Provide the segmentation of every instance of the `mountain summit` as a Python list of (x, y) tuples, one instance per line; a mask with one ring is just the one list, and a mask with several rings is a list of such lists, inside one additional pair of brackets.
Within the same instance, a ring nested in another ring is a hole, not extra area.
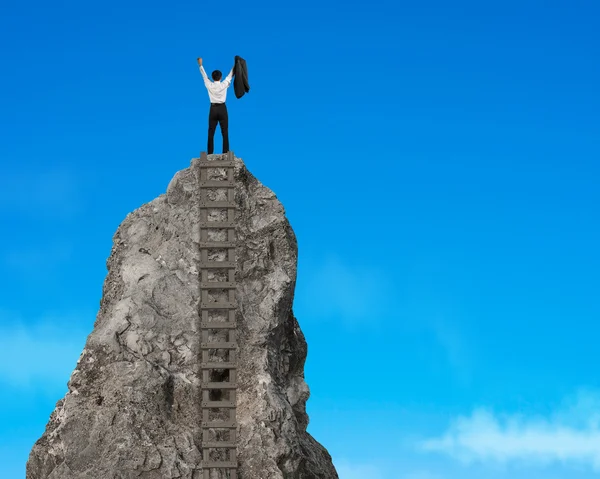
[[(27, 466), (27, 479), (124, 479), (205, 478), (203, 468), (201, 337), (200, 212), (200, 158), (194, 158), (190, 167), (176, 173), (165, 193), (127, 215), (115, 233), (97, 319), (68, 383), (68, 393), (57, 403), (44, 432), (31, 451)], [(305, 407), (310, 392), (303, 376), (307, 344), (292, 311), (297, 265), (297, 241), (279, 200), (248, 171), (242, 160), (233, 156), (236, 249), (235, 254), (235, 286), (237, 337), (237, 430), (235, 436), (238, 479), (334, 479), (338, 477), (327, 450), (306, 431), (308, 420)], [(211, 470), (210, 479), (226, 479), (228, 473)], [(207, 161), (223, 161), (227, 155), (208, 155)], [(211, 168), (214, 178), (225, 173), (219, 168)]]

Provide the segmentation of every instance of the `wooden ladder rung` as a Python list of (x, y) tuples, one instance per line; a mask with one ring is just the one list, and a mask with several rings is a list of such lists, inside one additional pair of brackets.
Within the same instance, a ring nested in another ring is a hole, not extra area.
[(204, 401), (206, 402), (202, 402), (202, 407), (209, 408), (226, 408), (230, 409), (232, 408), (236, 408), (236, 404), (234, 402), (228, 401)]
[(218, 322), (212, 321), (214, 322), (201, 322), (201, 327), (207, 329), (234, 329), (238, 326), (236, 322)]
[(210, 188), (217, 188), (234, 187), (234, 182), (233, 182), (226, 180), (207, 180), (203, 181), (200, 181), (200, 185), (201, 187)]
[(237, 365), (235, 363), (229, 362), (209, 362), (205, 363), (202, 363), (201, 368), (204, 369), (237, 369)]
[(237, 426), (235, 422), (229, 421), (209, 421), (202, 424), (201, 427), (206, 429), (207, 428), (216, 428), (231, 429), (235, 429)]
[(237, 206), (234, 202), (222, 201), (202, 201), (198, 204), (200, 208), (236, 208)]
[(222, 269), (229, 268), (236, 268), (236, 264), (235, 262), (225, 261), (208, 261), (206, 262), (200, 262), (199, 266), (200, 266), (201, 269), (213, 269), (224, 268)]
[(202, 443), (202, 447), (205, 448), (235, 448), (236, 444), (232, 442), (228, 442), (222, 441), (224, 442), (206, 442)]
[(236, 349), (237, 347), (237, 343), (233, 342), (210, 342), (208, 343), (201, 343), (201, 349)]
[(202, 466), (204, 469), (213, 468), (224, 468), (228, 469), (237, 468), (237, 463), (235, 462), (229, 462), (209, 461), (203, 461)]
[(201, 282), (200, 287), (202, 289), (236, 289), (237, 287), (236, 283), (234, 282)]
[(205, 242), (201, 241), (200, 243), (199, 241), (199, 247), (202, 248), (235, 248), (236, 246), (236, 242), (221, 242), (217, 241), (211, 242)]
[(201, 382), (201, 389), (236, 389), (237, 387), (237, 383), (225, 382)]
[(201, 222), (200, 225), (201, 228), (216, 228), (220, 229), (235, 228), (235, 224), (228, 222), (208, 221), (210, 222)]
[(217, 309), (237, 309), (237, 303), (223, 302), (215, 302), (213, 303), (201, 303), (200, 305), (200, 309), (204, 310)]
[(211, 167), (212, 168), (219, 168), (234, 167), (235, 165), (235, 161), (227, 160), (202, 161), (202, 159), (199, 163), (200, 167), (203, 168)]

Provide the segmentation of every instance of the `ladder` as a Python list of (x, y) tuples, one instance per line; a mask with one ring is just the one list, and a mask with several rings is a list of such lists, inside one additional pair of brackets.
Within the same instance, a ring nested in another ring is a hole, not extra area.
[[(202, 461), (203, 479), (210, 479), (210, 471), (216, 469), (222, 471), (222, 477), (237, 479), (237, 457), (236, 444), (237, 422), (236, 418), (237, 388), (237, 369), (236, 284), (235, 279), (236, 257), (234, 182), (234, 154), (230, 151), (225, 159), (208, 161), (205, 151), (200, 154), (200, 246), (200, 306), (201, 328), (201, 361)], [(224, 178), (223, 169), (227, 172)]]

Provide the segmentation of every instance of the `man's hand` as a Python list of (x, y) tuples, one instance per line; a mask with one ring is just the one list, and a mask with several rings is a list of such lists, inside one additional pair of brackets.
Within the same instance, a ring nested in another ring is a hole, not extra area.
[(201, 66), (202, 64), (202, 58), (197, 58), (198, 65)]

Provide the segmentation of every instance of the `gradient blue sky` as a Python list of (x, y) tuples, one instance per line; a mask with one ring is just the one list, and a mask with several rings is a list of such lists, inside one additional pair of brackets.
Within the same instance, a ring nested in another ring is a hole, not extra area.
[(371, 1), (235, 2), (79, 1), (39, 2), (8, 0), (0, 6), (0, 208), (2, 231), (0, 246), (0, 478), (23, 478), (28, 451), (42, 432), (56, 401), (64, 395), (67, 381), (96, 317), (113, 234), (127, 213), (163, 193), (172, 176), (206, 147), (208, 98), (194, 59), (202, 55), (207, 69), (229, 70), (237, 53), (247, 60), (251, 92), (240, 100), (228, 95), (231, 148), (283, 203), (299, 242), (299, 272), (294, 309), (310, 346), (305, 375), (311, 390), (309, 431), (329, 449), (342, 479), (585, 479), (600, 475), (600, 294), (600, 188), (599, 2), (591, 1)]

